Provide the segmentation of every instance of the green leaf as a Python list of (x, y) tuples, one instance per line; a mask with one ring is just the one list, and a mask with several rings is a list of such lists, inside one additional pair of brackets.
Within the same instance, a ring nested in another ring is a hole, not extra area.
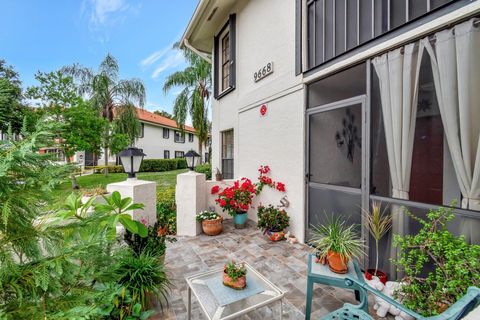
[(141, 209), (142, 211), (144, 208), (144, 204), (140, 203), (135, 203), (127, 207), (124, 211), (128, 211)]
[(141, 223), (137, 221), (134, 222), (137, 224), (138, 230), (138, 234), (143, 238), (147, 237), (148, 235), (148, 230), (146, 226)]
[(136, 234), (138, 233), (138, 226), (136, 222), (132, 220), (131, 216), (127, 214), (122, 214), (119, 219), (120, 223), (128, 230), (133, 233)]
[(114, 191), (111, 196), (111, 200), (113, 201), (113, 204), (115, 204), (117, 208), (121, 208), (121, 196), (119, 192), (118, 191)]

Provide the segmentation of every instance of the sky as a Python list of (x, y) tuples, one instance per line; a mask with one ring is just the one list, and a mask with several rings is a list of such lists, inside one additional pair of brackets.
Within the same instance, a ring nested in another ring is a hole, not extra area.
[(166, 95), (162, 91), (163, 82), (168, 75), (185, 67), (185, 62), (181, 54), (172, 48), (173, 43), (180, 39), (195, 9), (198, 0), (50, 0), (46, 1), (30, 0), (2, 0), (2, 11), (0, 15), (0, 59), (4, 59), (19, 72), (24, 88), (38, 84), (34, 77), (37, 71), (47, 72), (56, 70), (66, 65), (77, 63), (95, 70), (108, 52), (119, 61), (121, 79), (138, 78), (144, 81), (147, 92), (147, 101), (145, 108), (151, 111), (161, 109), (171, 113), (174, 99), (180, 90), (176, 88)]

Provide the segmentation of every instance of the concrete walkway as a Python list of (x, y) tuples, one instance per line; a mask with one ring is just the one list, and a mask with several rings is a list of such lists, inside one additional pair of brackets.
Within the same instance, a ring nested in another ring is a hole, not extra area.
[[(168, 245), (166, 257), (166, 265), (172, 275), (174, 286), (169, 303), (169, 309), (163, 313), (158, 314), (151, 319), (180, 320), (187, 319), (187, 285), (184, 277), (217, 268), (222, 268), (226, 261), (230, 259), (248, 262), (263, 275), (286, 292), (283, 308), (283, 319), (305, 319), (307, 259), (310, 249), (306, 245), (298, 244), (293, 245), (283, 241), (274, 243), (264, 237), (260, 231), (255, 228), (254, 222), (248, 221), (249, 227), (241, 230), (234, 229), (231, 220), (226, 220), (224, 224), (224, 230), (222, 234), (213, 237), (202, 234), (196, 237), (177, 237), (177, 242)], [(324, 315), (341, 307), (346, 302), (356, 304), (353, 292), (348, 290), (315, 284), (311, 319), (319, 319)], [(272, 319), (272, 310), (265, 306), (260, 312), (247, 315), (242, 319)], [(192, 296), (192, 319), (207, 319), (202, 312), (196, 299)], [(277, 315), (279, 308), (274, 305), (273, 315)], [(374, 314), (373, 310), (369, 314)]]

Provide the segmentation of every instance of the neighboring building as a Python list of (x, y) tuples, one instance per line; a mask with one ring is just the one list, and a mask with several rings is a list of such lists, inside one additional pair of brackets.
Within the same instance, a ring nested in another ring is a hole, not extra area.
[(372, 200), (380, 201), (394, 212), (393, 230), (382, 240), (381, 253), (382, 269), (395, 273), (388, 260), (395, 252), (391, 249), (392, 233), (404, 234), (418, 230), (418, 223), (397, 209), (402, 204), (423, 218), (429, 209), (448, 204), (456, 198), (456, 221), (450, 225), (454, 233), (463, 233), (468, 241), (480, 243), (480, 213), (480, 62), (480, 33), (476, 16), (480, 14), (480, 1), (416, 0), (397, 1), (271, 0), (240, 1), (201, 0), (182, 38), (182, 44), (213, 63), (214, 97), (212, 105), (212, 165), (221, 169), (226, 178), (256, 177), (259, 165), (269, 164), (274, 178), (286, 182), (292, 231), (301, 240), (307, 239), (311, 225), (325, 222), (327, 215), (344, 215), (348, 222), (362, 225), (362, 237), (369, 239), (361, 211), (368, 210)]
[[(166, 117), (158, 115), (143, 109), (137, 108), (138, 117), (141, 124), (141, 133), (134, 146), (141, 149), (146, 154), (145, 159), (162, 159), (183, 158), (185, 153), (192, 149), (199, 153), (199, 144), (195, 129), (192, 127), (185, 125), (183, 134), (175, 121)], [(119, 162), (115, 156), (109, 156), (109, 163), (114, 164)], [(203, 158), (208, 150), (208, 144), (203, 146), (202, 151), (204, 153)], [(104, 161), (102, 155), (97, 161), (98, 165), (103, 165)]]

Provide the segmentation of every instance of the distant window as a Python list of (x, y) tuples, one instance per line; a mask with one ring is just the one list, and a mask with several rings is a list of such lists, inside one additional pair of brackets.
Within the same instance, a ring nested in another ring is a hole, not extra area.
[(164, 150), (164, 159), (170, 159), (170, 151), (168, 150)]
[(185, 143), (185, 134), (183, 134), (179, 131), (175, 131), (174, 142), (179, 143)]
[(191, 133), (189, 133), (188, 136), (188, 140), (189, 142), (193, 142), (194, 140), (194, 135)]
[(234, 173), (234, 139), (233, 130), (230, 130), (221, 132), (222, 150), (222, 173), (224, 179), (233, 179)]
[(205, 154), (205, 158), (204, 162), (207, 163), (211, 162), (209, 160), (209, 154), (207, 151)]
[(170, 130), (167, 128), (163, 128), (163, 138), (165, 139), (169, 139), (169, 134)]
[(144, 123), (141, 123), (140, 134), (140, 138), (144, 138)]
[(184, 158), (184, 152), (182, 151), (175, 151), (175, 158)]

